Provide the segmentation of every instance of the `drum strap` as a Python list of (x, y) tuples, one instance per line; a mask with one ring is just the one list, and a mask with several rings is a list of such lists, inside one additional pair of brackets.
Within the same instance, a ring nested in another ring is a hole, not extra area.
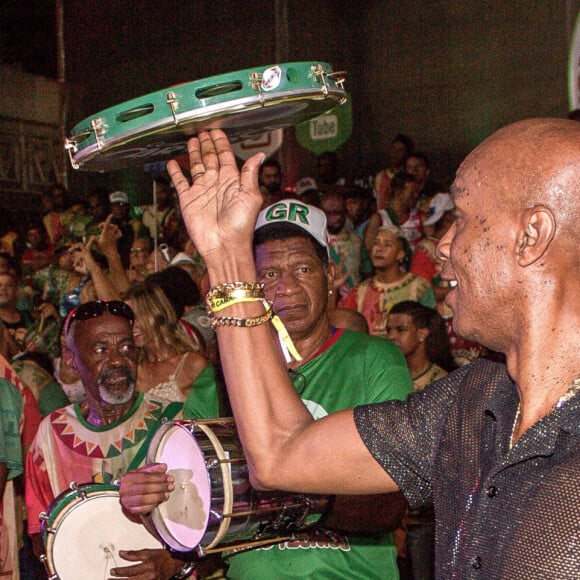
[(172, 402), (164, 409), (163, 413), (154, 426), (150, 429), (146, 439), (144, 441), (128, 467), (127, 471), (133, 470), (139, 467), (144, 460), (151, 440), (157, 430), (165, 420), (171, 420), (183, 409), (183, 403), (179, 402)]

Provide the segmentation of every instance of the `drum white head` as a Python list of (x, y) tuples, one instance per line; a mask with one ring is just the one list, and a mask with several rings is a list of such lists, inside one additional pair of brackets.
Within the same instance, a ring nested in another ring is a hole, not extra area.
[(115, 567), (129, 566), (135, 563), (122, 559), (119, 555), (119, 550), (159, 549), (163, 547), (143, 526), (128, 519), (124, 514), (121, 508), (118, 491), (95, 485), (96, 486), (81, 486), (82, 492), (69, 492), (54, 507), (54, 517), (48, 519), (49, 531), (46, 538), (46, 561), (51, 574), (61, 580), (101, 580), (110, 576), (110, 570)]
[(211, 501), (211, 485), (206, 467), (204, 455), (186, 423), (173, 422), (159, 428), (151, 443), (148, 456), (148, 462), (165, 463), (168, 467), (168, 472), (175, 477), (175, 489), (168, 500), (157, 507), (152, 514), (154, 524), (158, 532), (168, 546), (179, 551), (191, 551), (199, 545), (206, 531), (210, 515)]

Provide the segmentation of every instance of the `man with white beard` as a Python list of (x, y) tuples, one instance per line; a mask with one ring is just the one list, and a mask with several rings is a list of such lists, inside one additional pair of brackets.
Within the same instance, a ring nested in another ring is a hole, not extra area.
[[(83, 304), (72, 311), (65, 322), (64, 330), (66, 342), (63, 357), (71, 367), (77, 370), (87, 394), (86, 401), (56, 410), (43, 420), (27, 457), (26, 470), (26, 499), (29, 527), (37, 557), (43, 553), (39, 515), (46, 510), (57, 496), (68, 489), (71, 483), (111, 484), (125, 472), (143, 463), (150, 436), (165, 417), (169, 419), (181, 416), (181, 403), (165, 404), (135, 390), (137, 366), (137, 353), (132, 334), (133, 312), (125, 303), (118, 301), (94, 301)], [(185, 564), (163, 549), (142, 549), (119, 552), (122, 559), (115, 562), (116, 569), (110, 570), (112, 576), (118, 573), (121, 577), (166, 579), (180, 576)], [(80, 528), (79, 533), (92, 534), (93, 530)], [(79, 561), (79, 575), (83, 574), (83, 562)]]

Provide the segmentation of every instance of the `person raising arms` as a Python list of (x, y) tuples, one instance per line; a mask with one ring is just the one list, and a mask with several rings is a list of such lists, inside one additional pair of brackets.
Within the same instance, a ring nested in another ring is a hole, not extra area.
[[(401, 489), (413, 509), (434, 501), (436, 516), (436, 578), (521, 578), (543, 580), (578, 576), (577, 526), (580, 519), (580, 489), (577, 484), (580, 467), (580, 371), (579, 367), (580, 267), (576, 233), (580, 207), (580, 126), (572, 121), (559, 119), (529, 119), (502, 128), (480, 144), (460, 165), (452, 189), (456, 219), (437, 247), (445, 262), (441, 277), (456, 284), (445, 299), (453, 310), (456, 331), (506, 355), (506, 365), (482, 359), (459, 369), (404, 402), (391, 401), (338, 412), (315, 422), (292, 386), (267, 324), (240, 326), (265, 315), (263, 302), (233, 302), (226, 314), (247, 320), (239, 325), (218, 325), (221, 359), (239, 434), (243, 444), (254, 487), (318, 493), (381, 493)], [(211, 131), (188, 141), (192, 186), (174, 160), (168, 164), (188, 229), (205, 261), (213, 289), (234, 281), (255, 282), (258, 278), (252, 254), (253, 229), (262, 200), (256, 180), (262, 153), (249, 159), (239, 174), (229, 141), (222, 131)], [(120, 496), (125, 509), (144, 514), (175, 487), (163, 465), (155, 465), (138, 481), (126, 480)], [(409, 429), (410, 424), (421, 424), (423, 429)]]

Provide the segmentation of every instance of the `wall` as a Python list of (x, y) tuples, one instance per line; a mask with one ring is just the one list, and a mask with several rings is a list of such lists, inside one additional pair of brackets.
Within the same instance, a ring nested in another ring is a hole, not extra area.
[[(567, 53), (577, 0), (551, 0), (547, 2), (528, 0), (428, 0), (380, 1), (264, 0), (232, 2), (228, 0), (151, 2), (146, 0), (116, 0), (104, 8), (99, 0), (71, 0), (65, 3), (65, 25), (67, 80), (76, 86), (69, 99), (68, 127), (105, 108), (171, 85), (271, 62), (280, 54), (287, 60), (323, 60), (349, 72), (347, 86), (353, 97), (354, 127), (352, 138), (340, 151), (346, 174), (374, 172), (382, 165), (386, 143), (398, 131), (406, 132), (433, 157), (435, 174), (448, 183), (459, 161), (471, 148), (499, 126), (528, 116), (564, 116), (567, 110)], [(144, 176), (129, 172), (113, 175), (79, 175), (77, 171), (72, 179), (80, 189), (113, 180), (113, 187), (142, 187)], [(299, 148), (288, 133), (285, 155), (292, 176), (311, 172), (314, 157)], [(280, 9), (288, 15), (288, 37), (280, 27)]]
[[(526, 117), (543, 116), (564, 116), (567, 111), (567, 62), (569, 39), (569, 18), (566, 1), (543, 2), (512, 0), (507, 2), (446, 0), (408, 0), (391, 4), (387, 11), (383, 2), (372, 2), (367, 13), (369, 29), (365, 68), (376, 73), (374, 82), (369, 84), (366, 105), (370, 108), (359, 129), (369, 136), (363, 147), (363, 157), (379, 162), (381, 144), (401, 130), (416, 139), (418, 147), (432, 154), (440, 171), (449, 179), (455, 166), (465, 154), (491, 132), (503, 125)], [(373, 45), (383, 46), (384, 50), (372, 50)]]
[(0, 65), (0, 208), (0, 230), (3, 234), (5, 226), (21, 217), (22, 212), (33, 213), (39, 212), (40, 193), (51, 185), (62, 174), (64, 165), (64, 152), (62, 148), (60, 116), (60, 88), (58, 83), (54, 80), (23, 72), (13, 67)]

